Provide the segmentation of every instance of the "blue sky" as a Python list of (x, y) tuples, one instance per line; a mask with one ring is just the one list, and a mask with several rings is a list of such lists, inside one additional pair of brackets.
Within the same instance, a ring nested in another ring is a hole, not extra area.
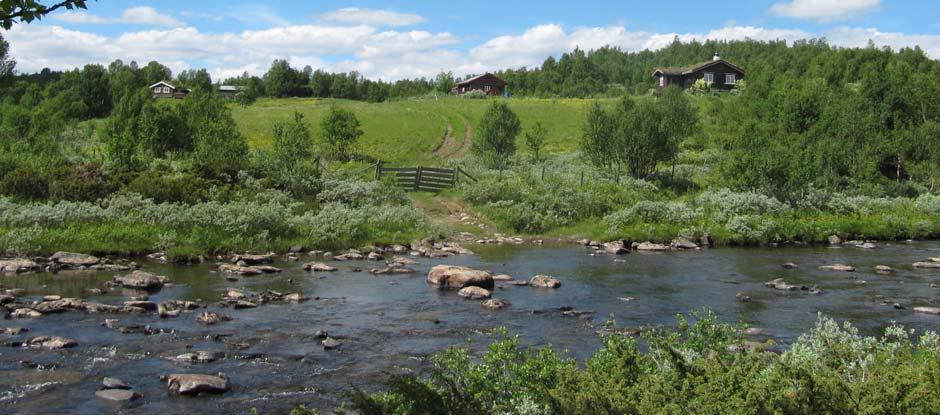
[(895, 48), (919, 45), (935, 58), (940, 57), (940, 4), (925, 0), (787, 0), (712, 2), (676, 0), (668, 2), (604, 1), (480, 1), (463, 3), (432, 1), (197, 1), (125, 1), (101, 0), (89, 3), (89, 11), (55, 13), (38, 23), (16, 26), (5, 34), (21, 72), (33, 72), (45, 67), (65, 69), (88, 63), (107, 63), (116, 58), (143, 63), (155, 59), (177, 70), (205, 67), (217, 78), (245, 72), (262, 74), (273, 58), (286, 58), (294, 65), (339, 71), (355, 70), (371, 78), (393, 79), (433, 75), (443, 69), (460, 75), (508, 67), (537, 65), (549, 55), (557, 55), (578, 46), (587, 49), (613, 44), (627, 50), (657, 49), (677, 36), (685, 40), (756, 38), (762, 40), (824, 37), (839, 46), (863, 46), (870, 40)]

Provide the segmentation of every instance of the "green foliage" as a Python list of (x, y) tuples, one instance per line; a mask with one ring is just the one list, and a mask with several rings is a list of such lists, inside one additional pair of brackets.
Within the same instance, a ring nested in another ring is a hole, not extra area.
[(4, 175), (0, 181), (0, 194), (14, 197), (23, 200), (41, 200), (47, 198), (49, 194), (46, 179), (38, 172), (28, 167), (18, 167)]
[(293, 121), (288, 123), (282, 122), (275, 124), (273, 134), (273, 154), (278, 163), (289, 168), (294, 166), (299, 161), (311, 158), (313, 155), (313, 143), (309, 129), (301, 113), (295, 112), (293, 116)]
[(547, 134), (547, 131), (544, 126), (540, 121), (537, 121), (530, 131), (525, 132), (525, 144), (532, 156), (533, 161), (537, 163), (541, 160), (541, 151), (544, 145)]
[(435, 88), (437, 92), (445, 94), (449, 94), (456, 84), (454, 76), (452, 72), (440, 72), (435, 79)]
[(847, 323), (840, 327), (834, 320), (820, 316), (816, 326), (780, 355), (744, 348), (741, 326), (723, 324), (711, 312), (693, 312), (689, 318), (679, 315), (675, 328), (655, 328), (644, 333), (645, 353), (633, 337), (611, 333), (603, 337), (603, 346), (582, 366), (553, 352), (550, 347), (525, 351), (515, 337), (502, 337), (493, 342), (482, 357), (474, 358), (470, 347), (452, 347), (433, 356), (431, 373), (421, 379), (413, 375), (390, 377), (385, 391), (370, 395), (356, 390), (352, 395), (353, 408), (363, 414), (533, 414), (785, 414), (932, 413), (940, 406), (936, 378), (940, 371), (940, 336), (930, 331), (915, 339), (915, 332), (893, 325), (886, 328), (883, 337), (865, 337)]
[(60, 167), (53, 172), (48, 183), (49, 197), (54, 200), (87, 201), (94, 201), (107, 196), (113, 191), (114, 186), (98, 165), (92, 164), (82, 164), (78, 165), (68, 165)]
[(363, 132), (360, 128), (360, 123), (355, 114), (349, 110), (333, 106), (329, 110), (320, 122), (321, 135), (325, 145), (327, 154), (331, 158), (344, 161), (349, 160), (355, 148), (355, 144)]
[(475, 131), (476, 135), (472, 145), (472, 150), (476, 156), (480, 157), (489, 167), (504, 167), (515, 153), (516, 149), (516, 144), (515, 140), (521, 130), (521, 124), (518, 117), (505, 102), (493, 101), (482, 117)]
[(49, 5), (45, 5), (36, 0), (5, 0), (0, 3), (0, 27), (8, 31), (16, 21), (27, 23), (41, 19), (46, 15), (55, 10), (63, 7), (70, 10), (86, 8), (86, 0), (67, 0), (55, 2)]
[(172, 175), (165, 172), (146, 172), (135, 177), (124, 189), (126, 192), (138, 194), (157, 203), (182, 203), (193, 204), (205, 201), (208, 195), (209, 182), (201, 178), (186, 174)]
[(246, 168), (248, 164), (248, 146), (243, 136), (238, 132), (230, 116), (227, 120), (223, 118), (209, 121), (196, 127), (194, 137), (194, 149), (193, 153), (194, 165), (200, 173), (206, 177), (215, 178), (231, 178), (236, 176), (238, 172)]
[(3, 39), (2, 33), (0, 36), (0, 88), (4, 87), (8, 83), (14, 72), (16, 61), (8, 55), (9, 49), (9, 43)]

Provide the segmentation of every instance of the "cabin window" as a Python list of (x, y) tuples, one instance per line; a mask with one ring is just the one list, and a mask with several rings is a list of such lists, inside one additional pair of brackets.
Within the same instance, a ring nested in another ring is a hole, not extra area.
[(714, 83), (714, 73), (709, 72), (705, 72), (707, 73), (704, 73), (704, 81), (707, 83)]
[(170, 88), (165, 86), (163, 88), (163, 93), (170, 93)]
[(726, 74), (725, 77), (725, 84), (730, 85), (735, 85), (736, 83), (736, 75), (734, 74)]
[(659, 85), (660, 87), (664, 87), (666, 84), (666, 78), (665, 76), (661, 76), (659, 80)]
[(491, 86), (487, 85), (483, 87), (485, 92), (490, 92), (490, 87)]
[(161, 87), (155, 87), (154, 89), (154, 93), (160, 93), (161, 91)]

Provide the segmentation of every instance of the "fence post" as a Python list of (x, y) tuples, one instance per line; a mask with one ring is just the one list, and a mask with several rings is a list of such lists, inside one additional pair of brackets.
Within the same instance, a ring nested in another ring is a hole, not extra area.
[(543, 165), (541, 169), (541, 180), (544, 181), (545, 179), (545, 166)]
[(423, 167), (419, 166), (416, 171), (414, 183), (414, 191), (418, 191), (419, 189), (419, 185), (421, 180), (422, 172), (422, 168)]
[(383, 163), (380, 159), (376, 164), (375, 176), (376, 180), (381, 180), (382, 166)]
[(617, 164), (616, 177), (616, 184), (620, 185), (619, 184), (621, 172), (621, 168), (620, 164)]
[(583, 187), (584, 183), (584, 173), (583, 169), (580, 173), (580, 186)]

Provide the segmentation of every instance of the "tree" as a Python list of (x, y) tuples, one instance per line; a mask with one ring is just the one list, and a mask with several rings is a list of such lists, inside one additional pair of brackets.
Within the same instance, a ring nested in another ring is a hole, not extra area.
[(515, 140), (521, 129), (521, 125), (517, 116), (506, 103), (494, 101), (490, 107), (485, 111), (476, 131), (476, 137), (472, 146), (473, 153), (482, 158), (486, 164), (492, 167), (503, 168), (516, 151), (516, 144)]
[(144, 68), (140, 69), (143, 82), (147, 87), (161, 81), (168, 81), (172, 79), (172, 70), (156, 61), (150, 61)]
[(247, 141), (238, 131), (230, 116), (221, 118), (212, 119), (196, 128), (194, 136), (194, 150), (193, 157), (195, 166), (203, 176), (211, 178), (223, 178), (232, 179), (248, 165), (248, 148)]
[[(659, 103), (665, 116), (662, 119), (664, 132), (667, 137), (667, 154), (676, 155), (678, 152), (679, 145), (694, 132), (698, 121), (698, 112), (684, 92), (676, 86), (672, 85), (665, 89)], [(675, 173), (675, 157), (671, 156), (673, 174)]]
[(212, 90), (213, 89), (211, 77), (206, 69), (200, 69), (198, 70), (184, 70), (177, 75), (177, 81), (181, 86), (185, 86), (194, 89)]
[(596, 100), (591, 106), (586, 116), (586, 121), (582, 129), (582, 134), (580, 144), (580, 149), (583, 156), (591, 163), (599, 168), (608, 168), (616, 163), (616, 153), (612, 150), (614, 146), (613, 135), (614, 124), (611, 117)]
[(77, 9), (86, 9), (86, 0), (67, 0), (55, 3), (47, 6), (35, 0), (5, 0), (0, 2), (0, 27), (8, 31), (16, 21), (28, 23), (40, 19), (53, 11), (63, 7), (70, 10)]
[(445, 94), (449, 94), (455, 85), (455, 80), (454, 76), (452, 72), (440, 72), (435, 79), (435, 87), (438, 92)]
[(299, 161), (311, 158), (313, 154), (313, 144), (309, 128), (302, 113), (294, 112), (294, 116), (292, 122), (279, 122), (275, 123), (273, 131), (273, 154), (277, 163), (282, 163), (287, 167), (292, 167)]
[(12, 58), (8, 56), (9, 48), (9, 43), (4, 40), (2, 34), (0, 34), (0, 87), (3, 87), (12, 76), (17, 62)]
[(109, 161), (118, 171), (132, 171), (139, 167), (138, 146), (140, 141), (138, 125), (141, 113), (145, 104), (151, 100), (149, 91), (144, 88), (125, 94), (119, 101), (104, 127), (105, 149)]
[(79, 75), (80, 79), (78, 85), (72, 86), (78, 88), (78, 91), (81, 95), (87, 111), (87, 117), (94, 118), (107, 116), (111, 112), (112, 104), (112, 98), (110, 90), (110, 84), (107, 70), (101, 65), (90, 64), (84, 66)]
[(273, 97), (284, 97), (297, 96), (301, 95), (301, 89), (305, 86), (306, 82), (302, 73), (292, 68), (286, 60), (278, 59), (273, 61), (271, 66), (264, 76), (264, 82), (266, 95)]
[(364, 133), (360, 128), (360, 122), (352, 111), (332, 106), (320, 123), (321, 134), (326, 148), (332, 158), (345, 161), (349, 160), (357, 140)]
[(530, 131), (525, 133), (525, 143), (527, 147), (532, 154), (532, 157), (535, 162), (540, 162), (540, 153), (547, 135), (547, 131), (544, 127), (541, 121), (537, 121)]

